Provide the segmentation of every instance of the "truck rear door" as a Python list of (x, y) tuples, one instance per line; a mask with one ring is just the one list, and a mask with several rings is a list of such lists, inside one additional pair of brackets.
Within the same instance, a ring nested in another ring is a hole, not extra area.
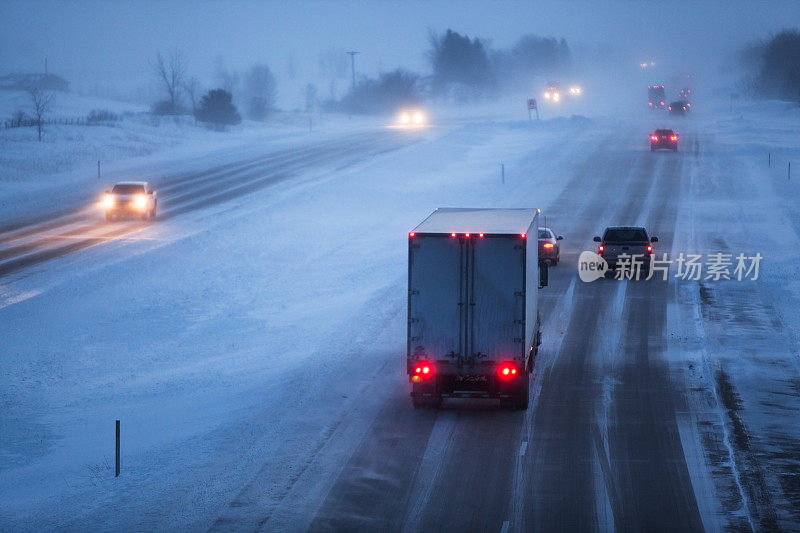
[(449, 354), (463, 354), (462, 337), (462, 302), (464, 296), (462, 292), (463, 247), (458, 238), (441, 235), (419, 235), (410, 241), (409, 268), (409, 356), (420, 349), (430, 358), (436, 360), (447, 359)]

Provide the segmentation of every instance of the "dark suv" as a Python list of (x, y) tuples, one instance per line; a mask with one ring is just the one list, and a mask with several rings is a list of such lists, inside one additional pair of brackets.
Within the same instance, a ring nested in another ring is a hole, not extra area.
[(642, 272), (649, 272), (652, 253), (652, 244), (658, 241), (658, 237), (649, 237), (645, 227), (623, 226), (606, 227), (602, 239), (598, 236), (594, 237), (594, 241), (600, 243), (597, 254), (604, 258), (611, 269), (617, 268), (619, 261), (619, 255), (627, 254), (628, 265), (633, 265), (633, 256), (637, 256), (636, 261), (642, 265)]
[(672, 129), (658, 129), (650, 136), (650, 143), (651, 151), (654, 151), (658, 149), (668, 149), (673, 151), (677, 151), (678, 145), (678, 136)]

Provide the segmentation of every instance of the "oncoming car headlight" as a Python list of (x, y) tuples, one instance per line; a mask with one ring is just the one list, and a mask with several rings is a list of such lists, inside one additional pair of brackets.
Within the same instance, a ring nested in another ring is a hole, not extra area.
[(404, 124), (406, 124), (410, 123), (411, 119), (410, 115), (407, 113), (402, 113), (399, 118), (399, 121)]
[(419, 112), (416, 112), (413, 116), (413, 122), (416, 124), (421, 124), (425, 121), (425, 117), (423, 113)]
[(115, 204), (115, 200), (113, 196), (108, 194), (104, 196), (102, 203), (104, 207), (109, 208), (113, 207)]
[(142, 210), (146, 208), (147, 206), (147, 200), (145, 196), (143, 195), (137, 195), (134, 200), (134, 206), (138, 209)]

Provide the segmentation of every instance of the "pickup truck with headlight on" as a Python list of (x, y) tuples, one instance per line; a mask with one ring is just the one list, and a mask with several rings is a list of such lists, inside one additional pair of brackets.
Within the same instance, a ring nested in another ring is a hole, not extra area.
[(105, 209), (106, 219), (111, 221), (114, 216), (121, 217), (139, 217), (143, 220), (156, 217), (157, 207), (157, 194), (146, 181), (125, 181), (115, 184), (111, 191), (106, 191), (102, 204)]

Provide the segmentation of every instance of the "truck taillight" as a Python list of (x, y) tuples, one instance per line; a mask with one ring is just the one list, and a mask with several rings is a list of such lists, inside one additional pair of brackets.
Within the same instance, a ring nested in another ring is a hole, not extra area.
[(434, 372), (434, 368), (430, 363), (426, 362), (419, 362), (414, 368), (414, 375), (424, 379), (432, 377)]
[(520, 234), (521, 238), (525, 239), (526, 238), (526, 234), (525, 233), (521, 233), (523, 234)]
[(453, 238), (455, 238), (456, 237), (456, 233), (452, 233), (449, 235)]
[(513, 362), (504, 362), (499, 365), (497, 371), (499, 379), (508, 380), (515, 378), (519, 372), (516, 366)]
[(483, 238), (484, 237), (484, 233), (479, 233), (479, 238)]
[(410, 232), (409, 235), (409, 237), (413, 238), (415, 235), (415, 233), (414, 232)]

